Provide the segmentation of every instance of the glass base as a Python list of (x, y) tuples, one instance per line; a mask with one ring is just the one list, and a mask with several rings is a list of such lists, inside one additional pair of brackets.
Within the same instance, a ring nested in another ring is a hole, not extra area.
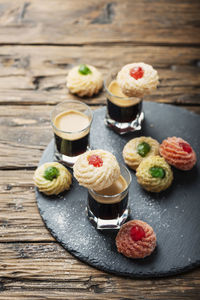
[(72, 157), (68, 156), (55, 152), (55, 160), (56, 160), (61, 163), (71, 168), (72, 168), (77, 159), (78, 159), (79, 155), (78, 156), (74, 156)]
[[(59, 162), (71, 168), (72, 168), (74, 164), (78, 158), (81, 154), (80, 154), (76, 156), (67, 156), (63, 154), (58, 152), (56, 148), (56, 146), (53, 147), (55, 147), (54, 154), (54, 159)], [(88, 146), (86, 150), (87, 151), (92, 149)]]
[(144, 112), (140, 112), (142, 113), (138, 114), (135, 120), (131, 122), (125, 122), (121, 123), (114, 120), (110, 118), (110, 117), (107, 113), (105, 120), (104, 120), (106, 125), (111, 128), (115, 131), (121, 135), (125, 134), (125, 133), (137, 131), (141, 130), (141, 126), (144, 119)]
[(108, 229), (112, 230), (113, 229), (118, 229), (120, 228), (122, 224), (124, 224), (127, 219), (129, 215), (129, 208), (127, 208), (121, 216), (115, 219), (111, 219), (111, 220), (97, 218), (90, 210), (87, 206), (86, 211), (87, 215), (89, 219), (92, 224), (92, 225), (96, 227), (96, 229), (102, 230), (106, 230)]

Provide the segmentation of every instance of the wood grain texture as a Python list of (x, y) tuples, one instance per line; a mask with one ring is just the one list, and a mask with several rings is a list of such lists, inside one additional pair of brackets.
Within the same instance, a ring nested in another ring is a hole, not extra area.
[(172, 0), (154, 0), (150, 1), (144, 0), (138, 0), (134, 1), (128, 0), (124, 1), (116, 0), (111, 2), (104, 0), (100, 1), (94, 0), (82, 1), (78, 0), (70, 1), (55, 0), (51, 1), (30, 0), (26, 2), (22, 0), (15, 1), (9, 0), (1, 0), (0, 13), (0, 43), (15, 44), (68, 44), (74, 44), (78, 45), (95, 43), (128, 42), (147, 44), (161, 43), (182, 44), (199, 44), (199, 14), (200, 4), (198, 0), (171, 1)]
[(188, 299), (197, 300), (200, 290), (200, 270), (196, 270), (178, 277), (174, 277), (162, 279), (144, 280), (136, 280), (118, 277), (101, 272), (78, 261), (65, 251), (62, 247), (55, 243), (22, 243), (18, 243), (0, 244), (0, 261), (3, 261), (0, 271), (1, 281), (1, 286), (0, 299), (91, 299), (121, 299), (125, 300), (132, 299), (140, 300), (143, 299), (147, 300), (154, 299)]
[[(96, 66), (102, 72), (105, 77), (108, 72), (115, 67), (120, 67), (133, 61), (143, 61), (152, 65), (158, 70), (160, 81), (159, 88), (151, 95), (146, 96), (144, 100), (169, 103), (195, 105), (199, 105), (200, 85), (200, 53), (199, 48), (187, 48), (171, 47), (167, 46), (163, 47), (149, 47), (128, 45), (111, 47), (103, 46), (66, 47), (56, 46), (5, 46), (0, 48), (0, 104), (50, 104), (54, 104), (67, 99), (74, 99), (79, 98), (68, 93), (66, 86), (66, 76), (70, 68), (78, 64), (85, 62)], [(106, 103), (105, 95), (101, 92), (96, 96), (90, 99), (85, 100), (86, 103), (97, 105)]]
[[(199, 300), (200, 269), (176, 277), (154, 280), (135, 280), (117, 277), (101, 272), (86, 265), (74, 258), (58, 244), (46, 229), (38, 212), (33, 187), (32, 176), (44, 149), (52, 137), (49, 115), (53, 105), (68, 98), (79, 99), (67, 93), (66, 85), (66, 73), (74, 65), (84, 62), (97, 66), (105, 76), (110, 69), (134, 61), (143, 61), (152, 65), (158, 70), (160, 78), (160, 86), (154, 95), (148, 96), (144, 100), (177, 104), (200, 114), (200, 53), (199, 0), (174, 1), (170, 0), (123, 0), (106, 1), (90, 0), (86, 1), (38, 0), (0, 0), (0, 175), (0, 300), (54, 299), (61, 300), (103, 299), (124, 300), (178, 299)], [(101, 93), (95, 97), (83, 101), (97, 108), (105, 102), (105, 94)]]

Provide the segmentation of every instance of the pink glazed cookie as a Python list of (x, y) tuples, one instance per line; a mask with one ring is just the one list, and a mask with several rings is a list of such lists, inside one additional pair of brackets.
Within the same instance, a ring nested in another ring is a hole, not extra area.
[(164, 140), (160, 146), (159, 151), (161, 156), (163, 156), (168, 163), (181, 170), (188, 170), (192, 169), (196, 162), (196, 155), (194, 151), (188, 142), (187, 142), (181, 138), (177, 137), (168, 137), (168, 138)]
[(145, 222), (138, 220), (132, 220), (122, 225), (122, 226), (119, 231), (116, 238), (116, 244), (118, 252), (119, 252), (128, 257), (133, 258), (143, 258), (150, 255), (154, 250), (156, 246), (156, 236), (154, 232), (152, 227)]

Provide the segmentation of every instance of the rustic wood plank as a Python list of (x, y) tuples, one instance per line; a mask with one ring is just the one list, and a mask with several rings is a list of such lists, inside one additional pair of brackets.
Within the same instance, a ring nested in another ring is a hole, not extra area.
[[(44, 0), (30, 0), (26, 2), (23, 0), (14, 1), (10, 0), (0, 0), (0, 43), (29, 44), (75, 44), (79, 45), (93, 43), (129, 42), (146, 44), (161, 43), (188, 44), (199, 44), (199, 14), (200, 4), (198, 0), (171, 1), (169, 0), (154, 0), (150, 1), (144, 0), (138, 0), (134, 1), (128, 0), (123, 1), (117, 0), (110, 2), (106, 0), (90, 0), (83, 2), (79, 0), (69, 1), (56, 0), (52, 1)], [(53, 14), (53, 18), (49, 17)]]
[(1, 241), (7, 242), (12, 241), (54, 241), (54, 239), (45, 227), (41, 218), (39, 214), (36, 202), (33, 181), (33, 171), (17, 171), (11, 170), (13, 171), (0, 171), (0, 209), (1, 213), (0, 218), (0, 237)]
[(137, 280), (114, 276), (97, 270), (82, 263), (65, 251), (61, 246), (56, 243), (10, 243), (8, 244), (0, 244), (0, 261), (3, 262), (0, 270), (1, 286), (0, 299), (83, 299), (146, 299), (192, 299), (197, 300), (200, 290), (200, 268), (177, 277), (171, 277), (163, 279), (142, 280)]
[[(200, 83), (200, 53), (198, 48), (160, 47), (145, 47), (141, 46), (135, 47), (129, 45), (125, 47), (123, 46), (108, 47), (104, 46), (98, 47), (91, 46), (81, 47), (33, 46), (5, 46), (0, 48), (0, 104), (54, 104), (70, 98), (77, 99), (79, 98), (68, 93), (66, 86), (66, 75), (71, 67), (82, 62), (90, 63), (98, 67), (102, 72), (105, 77), (107, 72), (114, 67), (120, 67), (125, 64), (134, 61), (144, 61), (152, 65), (158, 70), (160, 78), (160, 86), (154, 94), (145, 97), (145, 100), (169, 103), (199, 105)], [(87, 103), (96, 105), (106, 103), (104, 92), (100, 94), (90, 99), (84, 99)], [(102, 53), (107, 53), (103, 57)]]

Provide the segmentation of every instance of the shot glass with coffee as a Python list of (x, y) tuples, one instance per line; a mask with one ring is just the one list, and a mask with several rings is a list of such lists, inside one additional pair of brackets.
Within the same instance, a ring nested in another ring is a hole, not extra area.
[(69, 166), (73, 166), (79, 155), (83, 153), (89, 149), (90, 143), (90, 138), (89, 140), (90, 133), (90, 129), (93, 117), (91, 109), (85, 104), (79, 101), (73, 100), (68, 100), (70, 101), (65, 101), (57, 105), (54, 109), (51, 114), (51, 122), (54, 134), (55, 146), (55, 156), (56, 158)]
[(144, 118), (144, 114), (142, 111), (142, 103), (143, 99), (139, 97), (129, 97), (124, 94), (121, 89), (117, 82), (116, 78), (119, 70), (115, 70), (110, 72), (104, 82), (105, 92), (106, 90), (107, 106), (107, 113), (105, 119), (106, 125), (110, 127), (114, 130), (120, 134), (123, 134), (132, 131), (141, 130), (141, 124)]
[(129, 214), (128, 200), (129, 194), (129, 188), (131, 181), (131, 175), (127, 168), (123, 165), (120, 165), (120, 171), (121, 175), (112, 185), (98, 192), (90, 189), (88, 189), (88, 198), (87, 211), (88, 217), (91, 222), (98, 229), (119, 229), (121, 225), (125, 222)]

